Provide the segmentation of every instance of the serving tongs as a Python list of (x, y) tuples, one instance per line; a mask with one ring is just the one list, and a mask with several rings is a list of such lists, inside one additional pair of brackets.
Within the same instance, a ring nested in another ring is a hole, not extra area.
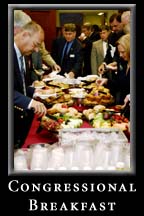
[(112, 114), (119, 113), (120, 113), (120, 111), (112, 109), (107, 108), (101, 112), (108, 112)]
[(48, 108), (52, 107), (54, 105), (54, 101), (58, 99), (59, 98), (65, 94), (63, 93), (55, 93), (55, 96), (49, 96), (52, 97), (49, 103), (48, 101), (47, 103), (46, 99), (43, 99), (39, 98), (40, 101)]

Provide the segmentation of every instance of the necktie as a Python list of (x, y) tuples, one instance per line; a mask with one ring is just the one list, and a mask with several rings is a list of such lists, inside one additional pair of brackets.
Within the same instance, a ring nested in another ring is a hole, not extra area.
[(26, 96), (26, 91), (25, 78), (25, 71), (24, 67), (23, 56), (20, 56), (21, 70), (20, 68), (21, 74), (23, 85), (24, 96), (25, 94)]
[(69, 42), (66, 42), (64, 47), (61, 61), (62, 63), (63, 61), (67, 55), (68, 50)]
[(109, 43), (108, 46), (107, 51), (105, 57), (105, 62), (108, 64), (112, 62), (113, 60), (111, 53), (111, 47)]

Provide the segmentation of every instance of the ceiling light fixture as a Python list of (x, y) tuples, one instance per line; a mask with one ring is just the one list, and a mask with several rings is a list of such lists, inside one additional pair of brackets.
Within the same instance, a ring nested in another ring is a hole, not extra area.
[(100, 16), (104, 14), (103, 12), (98, 12), (100, 13), (96, 14)]

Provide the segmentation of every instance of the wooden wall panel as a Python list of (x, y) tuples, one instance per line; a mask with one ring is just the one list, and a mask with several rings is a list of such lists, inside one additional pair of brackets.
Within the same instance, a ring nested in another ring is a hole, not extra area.
[(26, 10), (28, 9), (24, 10), (24, 12), (25, 12), (29, 15), (30, 15), (31, 18), (43, 27), (45, 34), (45, 44), (48, 51), (51, 51), (52, 42), (56, 37), (56, 10)]

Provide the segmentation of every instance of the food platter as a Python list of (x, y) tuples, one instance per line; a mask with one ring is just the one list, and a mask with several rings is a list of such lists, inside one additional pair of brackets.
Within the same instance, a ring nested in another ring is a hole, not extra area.
[(57, 94), (55, 93), (49, 94), (45, 94), (37, 93), (36, 92), (35, 97), (40, 97), (38, 98), (45, 99), (51, 97), (56, 97)]
[[(89, 75), (85, 77), (79, 77), (75, 79), (64, 78), (56, 80), (52, 80), (51, 82), (46, 82), (46, 87), (43, 91), (46, 89), (49, 91), (52, 89), (55, 93), (57, 88), (57, 93), (47, 94), (42, 93), (38, 95), (40, 101), (44, 103), (47, 109), (47, 114), (54, 115), (56, 114), (57, 119), (53, 119), (52, 116), (47, 115), (45, 120), (42, 123), (44, 128), (49, 131), (56, 131), (62, 128), (63, 126), (57, 124), (55, 129), (51, 128), (51, 123), (55, 125), (54, 121), (61, 121), (61, 114), (65, 114), (66, 109), (72, 109), (74, 108), (83, 115), (79, 119), (83, 120), (88, 122), (91, 127), (96, 128), (119, 128), (123, 131), (126, 131), (128, 128), (128, 119), (122, 117), (121, 112), (122, 106), (118, 105), (114, 107), (114, 98), (111, 94), (109, 89), (103, 86), (97, 86), (94, 81), (99, 77), (96, 75)], [(98, 106), (105, 106), (105, 110), (97, 112), (94, 108)], [(66, 121), (63, 125), (68, 128), (70, 120)], [(90, 83), (84, 84), (81, 81), (81, 80), (85, 80)], [(74, 123), (75, 119), (70, 125), (71, 128)], [(71, 119), (74, 117), (70, 117)], [(60, 119), (59, 117), (60, 114)]]
[(36, 80), (35, 82), (34, 80), (33, 87), (37, 89), (41, 89), (45, 87), (46, 86), (44, 82), (42, 81), (40, 81)]
[(83, 120), (79, 118), (72, 118), (65, 115), (60, 115), (59, 117), (51, 116), (53, 115), (49, 115), (42, 117), (40, 123), (40, 124), (37, 130), (37, 133), (41, 132), (41, 130), (45, 129), (50, 132), (54, 133), (58, 133), (60, 129), (65, 128), (79, 128), (83, 122)]

